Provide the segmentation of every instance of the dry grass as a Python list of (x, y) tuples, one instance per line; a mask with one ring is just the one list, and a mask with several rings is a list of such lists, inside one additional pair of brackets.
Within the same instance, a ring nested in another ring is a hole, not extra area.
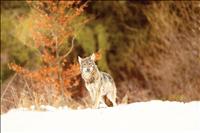
[[(34, 105), (36, 110), (41, 110), (41, 105), (50, 105), (55, 107), (66, 106), (67, 106), (73, 109), (89, 107), (89, 96), (85, 95), (84, 99), (76, 97), (76, 98), (65, 96), (64, 101), (62, 94), (57, 92), (56, 89), (49, 85), (47, 85), (39, 91), (34, 88), (34, 82), (30, 80), (28, 80), (22, 76), (17, 74), (15, 74), (9, 81), (6, 86), (6, 88), (3, 84), (2, 88), (1, 97), (1, 113), (6, 113), (9, 109), (14, 108), (21, 108), (19, 107), (25, 108), (29, 108), (29, 109)], [(80, 94), (80, 89), (79, 92)]]

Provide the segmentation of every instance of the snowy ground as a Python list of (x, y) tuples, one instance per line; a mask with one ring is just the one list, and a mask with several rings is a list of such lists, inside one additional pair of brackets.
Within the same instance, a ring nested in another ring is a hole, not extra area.
[(30, 111), (22, 109), (12, 110), (6, 114), (1, 115), (1, 132), (4, 133), (81, 133), (85, 132), (90, 133), (117, 133), (115, 132), (124, 133), (134, 133), (132, 132), (141, 133), (150, 133), (148, 132), (159, 133), (163, 132), (170, 133), (200, 133), (200, 101), (196, 102), (185, 103), (173, 102), (152, 101), (146, 102), (135, 103), (127, 105), (120, 105), (113, 108), (91, 109), (75, 110), (71, 110), (66, 108), (60, 109), (56, 109), (52, 107), (45, 107), (49, 110), (45, 112)]

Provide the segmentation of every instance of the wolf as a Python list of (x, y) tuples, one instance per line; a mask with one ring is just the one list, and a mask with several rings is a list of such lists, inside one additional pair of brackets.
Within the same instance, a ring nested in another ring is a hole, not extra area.
[(80, 65), (81, 75), (83, 79), (85, 82), (86, 89), (87, 89), (90, 95), (92, 102), (92, 108), (100, 108), (100, 105), (102, 105), (105, 107), (107, 107), (106, 103), (105, 105), (104, 96), (105, 96), (112, 102), (113, 106), (116, 106), (116, 95), (117, 91), (115, 83), (112, 77), (107, 73), (99, 71), (99, 70), (96, 64), (95, 63), (95, 54), (93, 53), (92, 55), (88, 57), (82, 58), (78, 56), (78, 60)]

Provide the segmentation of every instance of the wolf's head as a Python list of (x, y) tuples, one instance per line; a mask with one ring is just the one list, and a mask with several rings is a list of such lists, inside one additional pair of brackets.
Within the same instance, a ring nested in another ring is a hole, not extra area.
[(94, 52), (91, 56), (84, 58), (82, 58), (78, 56), (78, 60), (80, 65), (80, 68), (82, 76), (85, 80), (87, 80), (93, 77), (98, 71), (98, 69), (95, 63), (95, 56)]

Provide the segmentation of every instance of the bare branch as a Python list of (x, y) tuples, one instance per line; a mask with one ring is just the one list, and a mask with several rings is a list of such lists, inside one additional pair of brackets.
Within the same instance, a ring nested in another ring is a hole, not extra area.
[(15, 78), (17, 74), (16, 72), (14, 75), (7, 85), (1, 96), (1, 100), (3, 98), (7, 90)]
[(11, 88), (11, 93), (14, 100), (14, 101), (18, 101), (19, 98), (16, 92), (16, 90), (15, 92), (13, 86), (9, 87)]
[(60, 61), (67, 57), (71, 52), (74, 46), (74, 41), (76, 37), (75, 35), (72, 39), (72, 43), (70, 48), (68, 52), (63, 56), (61, 57)]
[(137, 29), (126, 24), (122, 23), (120, 24), (122, 25), (127, 29), (131, 31), (136, 32), (137, 30)]
[(15, 103), (14, 102), (4, 98), (3, 99), (2, 97), (1, 102), (5, 101), (15, 105), (17, 104)]

